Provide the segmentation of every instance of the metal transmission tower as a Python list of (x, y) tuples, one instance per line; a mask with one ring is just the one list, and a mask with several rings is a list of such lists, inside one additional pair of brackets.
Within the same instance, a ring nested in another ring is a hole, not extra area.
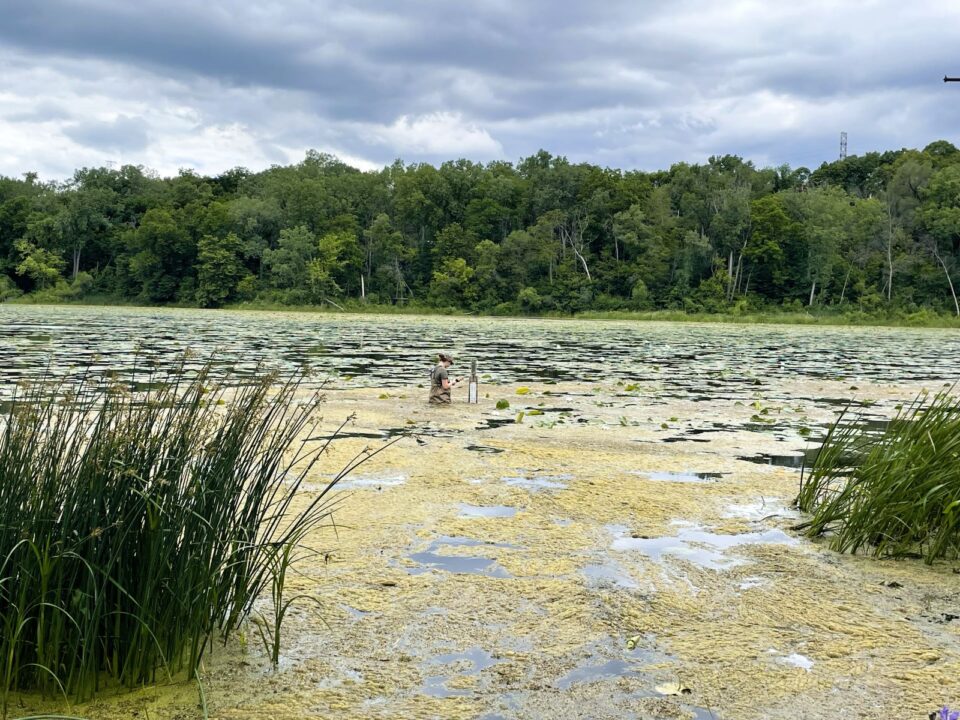
[(842, 131), (840, 135), (840, 160), (844, 160), (847, 156), (847, 132)]

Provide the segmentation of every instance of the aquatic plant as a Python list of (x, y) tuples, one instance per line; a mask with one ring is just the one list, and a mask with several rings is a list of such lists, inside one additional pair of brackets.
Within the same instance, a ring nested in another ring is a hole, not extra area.
[(184, 361), (169, 383), (149, 380), (146, 392), (131, 392), (130, 386), (88, 375), (75, 382), (45, 380), (17, 389), (0, 423), (0, 709), (5, 717), (11, 691), (36, 690), (82, 701), (107, 684), (134, 686), (185, 671), (192, 676), (214, 639), (228, 639), (250, 615), (255, 599), (268, 589), (280, 606), (272, 632), (275, 639), (289, 602), (282, 595), (284, 573), (308, 534), (330, 523), (339, 498), (328, 493), (346, 473), (383, 448), (359, 455), (317, 495), (295, 503), (293, 498), (329, 443), (309, 443), (322, 395), (301, 392), (302, 374), (282, 378), (260, 367), (236, 388), (210, 387), (210, 364), (191, 371)]
[(799, 509), (813, 514), (811, 519), (797, 527), (811, 536), (828, 536), (832, 547), (844, 553), (870, 549), (876, 556), (922, 556), (928, 564), (938, 558), (960, 556), (960, 400), (949, 390), (933, 395), (922, 393), (911, 403), (903, 406), (880, 433), (866, 431), (861, 423), (847, 421), (845, 410), (832, 426), (804, 480), (803, 476), (797, 502)]

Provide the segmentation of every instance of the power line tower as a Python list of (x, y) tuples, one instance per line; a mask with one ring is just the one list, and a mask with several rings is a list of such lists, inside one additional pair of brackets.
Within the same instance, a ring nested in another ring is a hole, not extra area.
[(842, 131), (840, 135), (840, 160), (846, 159), (847, 155), (847, 131)]

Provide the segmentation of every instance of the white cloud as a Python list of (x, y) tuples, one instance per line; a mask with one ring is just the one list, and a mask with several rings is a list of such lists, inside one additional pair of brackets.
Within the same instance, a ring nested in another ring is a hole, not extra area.
[(478, 124), (464, 120), (461, 113), (437, 112), (415, 117), (404, 115), (398, 118), (390, 126), (373, 126), (368, 128), (368, 135), (371, 142), (388, 146), (401, 154), (413, 153), (454, 157), (469, 156), (481, 156), (485, 158), (502, 157), (503, 146)]
[(338, 146), (336, 123), (326, 122), (303, 108), (308, 103), (297, 93), (267, 89), (230, 88), (213, 81), (197, 79), (188, 84), (131, 67), (90, 60), (67, 62), (56, 59), (45, 65), (35, 64), (20, 54), (0, 54), (0, 71), (9, 81), (0, 96), (0, 174), (14, 175), (37, 170), (43, 179), (65, 179), (80, 167), (113, 164), (143, 165), (165, 176), (174, 175), (181, 169), (192, 169), (211, 176), (240, 165), (254, 170), (300, 161), (309, 148), (329, 153), (360, 169), (367, 170), (383, 166)]

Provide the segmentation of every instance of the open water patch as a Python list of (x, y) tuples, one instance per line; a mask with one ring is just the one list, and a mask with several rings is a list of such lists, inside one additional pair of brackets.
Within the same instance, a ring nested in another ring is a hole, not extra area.
[(336, 488), (344, 490), (380, 490), (386, 487), (393, 487), (404, 484), (407, 479), (405, 475), (399, 474), (396, 475), (351, 476), (337, 483)]
[(798, 470), (812, 465), (819, 453), (819, 448), (814, 448), (798, 454), (771, 454), (765, 453), (749, 456), (739, 456), (737, 459), (757, 464), (789, 468)]
[(478, 506), (461, 503), (458, 517), (465, 518), (510, 518), (515, 516), (517, 511), (516, 507), (506, 506)]
[(333, 432), (309, 437), (306, 441), (328, 441), (350, 439), (385, 439), (389, 437), (386, 432), (374, 431), (343, 431), (339, 432)]
[(586, 578), (589, 586), (599, 588), (612, 587), (626, 589), (635, 589), (640, 586), (625, 572), (619, 564), (614, 561), (608, 561), (604, 563), (587, 565), (581, 571)]
[(724, 473), (716, 472), (673, 472), (661, 471), (655, 472), (635, 471), (631, 471), (631, 474), (639, 476), (649, 480), (660, 482), (687, 483), (711, 483), (723, 477)]
[(651, 636), (638, 636), (636, 640), (643, 640), (641, 644), (624, 651), (617, 657), (609, 657), (611, 648), (595, 643), (587, 649), (587, 657), (552, 684), (557, 688), (565, 691), (575, 685), (631, 677), (637, 677), (645, 675), (642, 668), (653, 663), (671, 662), (675, 659), (652, 648), (653, 640)]
[(358, 621), (370, 615), (370, 611), (363, 611), (346, 604), (340, 602), (339, 606), (347, 615), (355, 621)]
[(747, 577), (738, 584), (738, 589), (742, 591), (766, 586), (768, 583), (764, 578), (758, 577)]
[(544, 490), (562, 490), (568, 487), (567, 481), (572, 480), (574, 476), (567, 474), (560, 474), (556, 475), (531, 475), (505, 476), (501, 478), (502, 482), (512, 487), (516, 487), (526, 489), (532, 492)]
[(556, 681), (555, 685), (558, 689), (565, 690), (576, 684), (600, 681), (638, 675), (637, 671), (633, 670), (631, 663), (622, 659), (612, 659), (600, 664), (582, 665), (574, 669)]
[(723, 517), (728, 518), (744, 519), (751, 521), (759, 521), (773, 517), (785, 517), (794, 518), (798, 517), (797, 511), (761, 500), (753, 503), (737, 504), (728, 505)]
[(807, 672), (811, 671), (815, 663), (808, 657), (798, 653), (792, 653), (788, 655), (780, 655), (776, 649), (771, 648), (766, 651), (770, 655), (775, 655), (777, 663), (801, 669)]
[(714, 533), (695, 527), (682, 529), (676, 536), (652, 537), (653, 538), (619, 536), (612, 542), (611, 549), (615, 551), (638, 551), (657, 563), (663, 563), (667, 557), (685, 561), (706, 569), (723, 570), (748, 562), (741, 558), (730, 557), (726, 554), (729, 550), (746, 545), (765, 544), (796, 544), (796, 540), (780, 530), (769, 530), (761, 532), (727, 535)]
[(424, 663), (425, 669), (432, 669), (437, 666), (443, 666), (450, 671), (446, 673), (427, 676), (421, 689), (421, 693), (434, 697), (442, 697), (471, 696), (474, 691), (458, 689), (452, 689), (446, 686), (453, 676), (464, 676), (477, 675), (484, 670), (495, 665), (501, 661), (494, 659), (491, 653), (478, 646), (474, 646), (463, 652), (443, 654), (432, 657)]
[(508, 571), (497, 563), (495, 558), (482, 556), (450, 555), (438, 552), (441, 548), (451, 546), (512, 548), (516, 546), (500, 543), (484, 542), (469, 538), (450, 536), (441, 536), (430, 543), (424, 551), (412, 553), (407, 557), (420, 566), (406, 569), (409, 574), (421, 574), (433, 570), (439, 570), (454, 574), (469, 574), (500, 578), (508, 578), (513, 577)]

